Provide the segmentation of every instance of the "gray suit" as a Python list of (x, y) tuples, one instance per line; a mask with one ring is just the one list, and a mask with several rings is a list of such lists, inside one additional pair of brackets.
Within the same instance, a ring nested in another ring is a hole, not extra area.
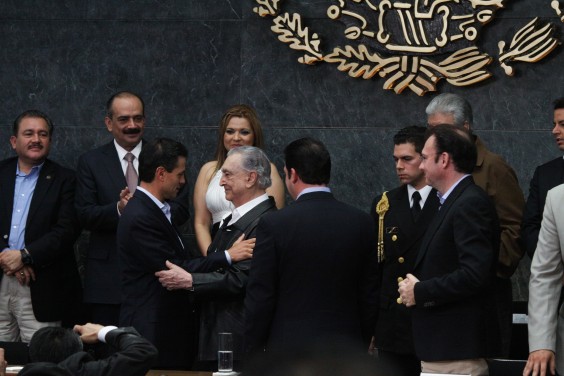
[(559, 298), (561, 293), (564, 274), (564, 210), (564, 183), (548, 191), (538, 242), (531, 266), (531, 276), (529, 286), (529, 322), (528, 326), (529, 350), (533, 351), (541, 349), (546, 349), (554, 351), (556, 355), (556, 368), (559, 374), (564, 374), (563, 342), (564, 338), (564, 305), (558, 309)]

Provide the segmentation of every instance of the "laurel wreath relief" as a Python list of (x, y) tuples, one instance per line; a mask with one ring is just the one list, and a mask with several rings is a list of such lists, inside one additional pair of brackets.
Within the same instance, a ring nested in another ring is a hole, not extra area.
[[(346, 38), (353, 40), (366, 36), (376, 39), (384, 45), (390, 53), (385, 55), (374, 50), (365, 44), (338, 46), (328, 53), (322, 53), (320, 35), (304, 25), (301, 14), (280, 13), (281, 0), (256, 0), (257, 6), (252, 10), (262, 17), (274, 17), (271, 29), (281, 42), (288, 44), (290, 48), (304, 54), (297, 59), (300, 63), (310, 65), (320, 62), (336, 64), (338, 70), (354, 78), (371, 79), (377, 75), (385, 79), (383, 88), (399, 94), (408, 89), (420, 96), (437, 89), (436, 85), (442, 79), (455, 86), (469, 86), (485, 80), (493, 75), (486, 68), (494, 60), (486, 53), (482, 52), (475, 46), (460, 49), (438, 62), (433, 61), (433, 55), (415, 54), (411, 52), (431, 52), (449, 43), (462, 38), (472, 41), (476, 38), (477, 32), (472, 22), (482, 24), (491, 21), (496, 8), (503, 8), (505, 0), (468, 0), (476, 11), (471, 20), (459, 25), (460, 34), (446, 35), (446, 27), (439, 36), (433, 39), (427, 35), (423, 27), (424, 21), (432, 15), (448, 10), (444, 5), (445, 1), (439, 1), (431, 5), (429, 13), (422, 12), (416, 3), (411, 12), (407, 11), (405, 4), (396, 4), (390, 0), (382, 0), (377, 6), (373, 0), (348, 0), (356, 4), (363, 3), (373, 12), (379, 12), (378, 30), (371, 30), (365, 17), (346, 8), (346, 0), (334, 0), (339, 5), (333, 5), (328, 8), (328, 18), (335, 19), (346, 16), (358, 21), (358, 25), (349, 26), (345, 31)], [(517, 62), (532, 63), (540, 61), (554, 50), (561, 43), (554, 37), (555, 25), (549, 22), (542, 22), (535, 18), (514, 33), (511, 42), (502, 41), (498, 42), (499, 55), (497, 59), (507, 75), (512, 77), (516, 71), (511, 65)], [(383, 14), (387, 11), (400, 13), (405, 38), (409, 44), (400, 45), (391, 43), (383, 21)], [(564, 23), (564, 16), (557, 0), (553, 0), (550, 5)]]

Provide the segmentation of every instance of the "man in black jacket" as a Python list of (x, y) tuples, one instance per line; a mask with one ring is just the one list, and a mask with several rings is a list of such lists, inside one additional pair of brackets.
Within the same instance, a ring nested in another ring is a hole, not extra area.
[[(189, 273), (180, 268), (170, 264), (170, 270), (157, 273), (163, 286), (172, 289), (184, 288), (192, 290), (195, 296), (202, 301), (200, 324), (198, 359), (202, 362), (198, 368), (210, 370), (217, 366), (217, 332), (231, 332), (234, 336), (234, 355), (236, 360), (240, 360), (243, 354), (244, 308), (243, 302), (251, 261), (247, 260), (231, 264), (230, 268), (222, 268), (210, 273)], [(258, 148), (249, 145), (232, 149), (222, 167), (223, 176), (219, 183), (225, 188), (226, 198), (236, 206), (233, 213), (224, 220), (208, 249), (208, 257), (217, 252), (222, 252), (233, 247), (250, 246), (254, 247), (254, 239), (257, 225), (261, 217), (268, 212), (276, 210), (274, 199), (266, 194), (266, 190), (271, 184), (270, 174), (272, 165), (264, 152)]]
[[(106, 327), (96, 324), (89, 323), (85, 325), (76, 325), (73, 330), (54, 327), (44, 328), (36, 332), (29, 345), (30, 358), (32, 362), (24, 367), (19, 374), (24, 376), (39, 375), (102, 375), (106, 376), (115, 375), (125, 376), (130, 375), (145, 375), (157, 358), (157, 350), (150, 342), (143, 338), (132, 328), (117, 328), (113, 326)], [(83, 351), (83, 343), (90, 344), (96, 343), (100, 341), (106, 343), (116, 352), (107, 358), (96, 361), (89, 353)]]

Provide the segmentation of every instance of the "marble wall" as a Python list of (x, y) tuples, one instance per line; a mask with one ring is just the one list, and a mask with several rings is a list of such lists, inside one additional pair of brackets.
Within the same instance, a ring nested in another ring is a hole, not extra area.
[[(424, 109), (433, 95), (419, 97), (407, 91), (399, 95), (382, 90), (383, 79), (361, 80), (351, 78), (328, 64), (305, 66), (296, 61), (300, 55), (280, 42), (270, 30), (272, 19), (263, 19), (252, 12), (255, 1), (233, 0), (194, 0), (132, 1), (70, 0), (51, 2), (36, 0), (0, 1), (0, 75), (2, 82), (0, 93), (0, 138), (6, 140), (0, 151), (2, 159), (12, 154), (8, 142), (11, 123), (15, 116), (26, 109), (37, 108), (49, 114), (57, 124), (51, 158), (75, 168), (78, 155), (111, 139), (103, 124), (105, 100), (117, 90), (132, 90), (141, 94), (146, 102), (147, 138), (164, 135), (181, 140), (189, 149), (189, 182), (194, 182), (200, 165), (213, 157), (217, 123), (223, 111), (233, 103), (249, 103), (258, 110), (265, 128), (268, 153), (281, 171), (283, 146), (294, 139), (307, 135), (319, 138), (327, 144), (333, 158), (332, 188), (338, 198), (366, 210), (375, 194), (397, 185), (391, 155), (393, 134), (402, 126), (424, 123)], [(493, 151), (504, 156), (517, 172), (524, 193), (536, 165), (560, 155), (550, 134), (552, 123), (551, 100), (564, 94), (564, 55), (559, 47), (549, 56), (538, 64), (516, 64), (517, 74), (511, 79), (494, 63), (490, 68), (494, 78), (473, 87), (457, 88), (442, 82), (438, 85), (439, 92), (454, 92), (466, 96), (475, 108), (475, 131)], [(497, 40), (511, 38), (513, 31), (535, 16), (554, 22), (560, 35), (564, 26), (557, 18), (548, 0), (508, 0), (506, 8), (483, 31), (478, 45), (492, 56), (497, 56)], [(285, 1), (285, 10), (300, 12), (308, 24), (327, 38), (337, 37), (341, 31), (326, 16), (327, 0)], [(516, 300), (526, 300), (526, 281), (529, 261), (524, 259), (515, 281)]]

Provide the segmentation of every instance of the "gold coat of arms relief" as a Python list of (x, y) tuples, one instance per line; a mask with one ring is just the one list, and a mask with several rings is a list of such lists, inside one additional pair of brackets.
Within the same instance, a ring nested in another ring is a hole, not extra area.
[[(493, 75), (487, 68), (495, 59), (478, 47), (476, 41), (483, 27), (495, 18), (497, 13), (502, 11), (508, 0), (327, 0), (326, 17), (335, 22), (344, 42), (327, 50), (323, 49), (321, 37), (310, 25), (306, 25), (300, 14), (283, 12), (282, 0), (256, 0), (257, 6), (252, 9), (261, 16), (274, 18), (271, 30), (278, 35), (279, 40), (303, 55), (298, 58), (299, 63), (310, 65), (323, 62), (336, 65), (337, 69), (354, 78), (383, 80), (383, 88), (399, 94), (408, 89), (420, 96), (437, 89), (437, 83), (443, 79), (453, 86), (469, 86), (488, 79)], [(509, 77), (515, 74), (515, 62), (532, 63), (540, 61), (554, 50), (560, 42), (555, 36), (556, 24), (533, 18), (516, 30), (510, 40), (497, 41), (498, 51), (497, 61)], [(564, 14), (558, 0), (546, 1), (546, 5), (554, 9), (560, 20), (564, 23)]]

